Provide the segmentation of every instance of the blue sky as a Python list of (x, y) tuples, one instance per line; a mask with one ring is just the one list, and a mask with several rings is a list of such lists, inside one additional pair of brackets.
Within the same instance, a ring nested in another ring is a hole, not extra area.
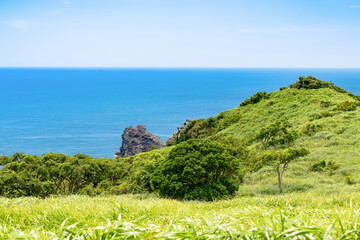
[(67, 0), (63, 1), (53, 0), (0, 0), (0, 67), (191, 67), (244, 68), (248, 67), (307, 68), (360, 68), (360, 0), (200, 0)]

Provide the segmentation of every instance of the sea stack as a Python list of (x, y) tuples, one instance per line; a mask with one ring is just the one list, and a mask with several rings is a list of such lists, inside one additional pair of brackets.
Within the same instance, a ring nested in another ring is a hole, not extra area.
[(135, 127), (130, 126), (125, 129), (122, 135), (122, 146), (120, 147), (120, 151), (115, 154), (117, 156), (124, 157), (128, 157), (140, 153), (145, 152), (152, 148), (152, 147), (161, 148), (165, 146), (165, 144), (159, 137), (152, 134), (147, 131), (145, 125), (139, 125)]

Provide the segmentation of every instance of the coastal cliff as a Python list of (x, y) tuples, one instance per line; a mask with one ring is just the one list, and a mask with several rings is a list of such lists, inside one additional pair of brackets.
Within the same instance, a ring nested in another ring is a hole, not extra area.
[(152, 148), (161, 148), (165, 146), (165, 143), (158, 137), (152, 134), (147, 131), (144, 125), (139, 125), (135, 127), (130, 126), (130, 127), (125, 128), (124, 132), (122, 135), (122, 145), (120, 148), (120, 152), (117, 152), (115, 155), (122, 157), (128, 157), (139, 153), (146, 152)]

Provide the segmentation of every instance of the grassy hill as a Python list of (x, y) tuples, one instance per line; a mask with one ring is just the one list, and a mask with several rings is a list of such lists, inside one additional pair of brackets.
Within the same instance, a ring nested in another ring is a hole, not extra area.
[[(255, 95), (252, 101), (246, 100), (236, 108), (223, 112), (214, 117), (193, 121), (185, 130), (180, 138), (179, 142), (194, 138), (208, 138), (232, 144), (235, 142), (254, 154), (261, 151), (261, 144), (254, 140), (256, 133), (262, 128), (278, 120), (287, 120), (298, 135), (297, 139), (289, 146), (294, 147), (307, 147), (310, 151), (309, 155), (291, 163), (284, 175), (284, 192), (303, 191), (308, 191), (316, 193), (329, 193), (341, 191), (351, 191), (360, 189), (360, 177), (359, 173), (360, 165), (360, 153), (359, 149), (360, 139), (360, 111), (358, 97), (330, 83), (314, 80), (321, 84), (318, 89), (304, 88), (282, 88), (278, 91)], [(246, 173), (244, 183), (240, 188), (238, 195), (277, 194), (276, 171), (270, 166), (265, 166), (259, 170)], [(163, 149), (141, 154), (123, 160), (130, 161), (138, 166), (160, 160), (166, 156), (172, 147), (172, 146)], [(328, 163), (337, 165), (338, 169), (331, 169), (324, 167), (316, 170), (316, 164)], [(131, 168), (139, 171), (139, 167)], [(310, 77), (305, 79), (314, 79)]]

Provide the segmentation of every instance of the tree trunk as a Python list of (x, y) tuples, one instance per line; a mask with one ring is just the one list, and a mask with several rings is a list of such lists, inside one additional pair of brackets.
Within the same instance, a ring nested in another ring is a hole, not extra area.
[(282, 167), (281, 172), (280, 170), (280, 166), (277, 167), (278, 179), (278, 183), (279, 193), (282, 193), (282, 187), (281, 189), (282, 185), (281, 187), (282, 177), (284, 172), (288, 164), (288, 161), (286, 161)]
[(279, 193), (283, 192), (282, 191), (281, 187), (283, 186), (281, 186), (282, 174), (280, 172), (279, 166), (277, 169), (278, 177), (278, 185)]

